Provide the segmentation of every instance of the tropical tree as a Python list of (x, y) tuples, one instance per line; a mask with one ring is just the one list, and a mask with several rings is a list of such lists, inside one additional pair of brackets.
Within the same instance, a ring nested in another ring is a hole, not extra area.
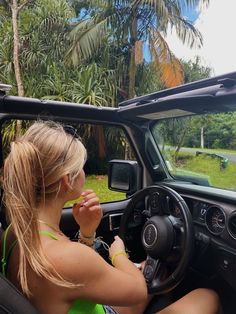
[(12, 59), (13, 44), (12, 37), (13, 39), (12, 32), (12, 28), (11, 24), (9, 11), (6, 7), (0, 6), (0, 79), (2, 83), (9, 83), (15, 80), (14, 68), (13, 57)]
[(22, 77), (20, 62), (20, 46), (21, 44), (20, 40), (19, 27), (19, 20), (18, 22), (20, 12), (32, 1), (28, 0), (22, 1), (18, 0), (14, 0), (8, 1), (3, 0), (3, 4), (8, 12), (9, 15), (11, 15), (12, 32), (13, 40), (13, 60), (15, 77), (17, 85), (18, 95), (20, 96), (24, 96), (24, 86), (23, 82)]
[[(13, 61), (15, 78), (17, 86), (17, 91), (19, 96), (24, 96), (24, 83), (23, 83), (21, 67), (20, 62), (20, 49), (21, 41), (20, 43), (19, 24), (19, 20), (18, 22), (20, 12), (31, 2), (30, 0), (20, 1), (16, 0), (6, 1), (4, 0), (3, 3), (6, 9), (9, 9), (11, 13), (12, 35), (13, 37)], [(20, 134), (21, 126), (21, 121), (17, 119), (16, 128), (16, 134), (18, 135)]]
[(81, 67), (78, 72), (74, 80), (72, 81), (73, 87), (71, 91), (71, 97), (74, 102), (90, 104), (98, 106), (115, 106), (116, 90), (116, 83), (114, 71), (104, 68), (100, 66), (95, 63), (91, 63), (91, 64), (85, 67)]
[(154, 92), (165, 88), (165, 86), (160, 77), (156, 71), (156, 69), (153, 63), (143, 62), (142, 64), (138, 65), (137, 69), (136, 78), (136, 92), (137, 96), (140, 96)]
[(192, 60), (186, 61), (182, 61), (182, 63), (184, 71), (184, 83), (187, 83), (210, 77), (212, 72), (212, 70), (211, 68), (207, 66), (203, 66), (201, 63), (201, 61), (200, 57), (197, 56), (192, 62)]
[[(198, 5), (200, 0), (187, 0), (183, 1), (179, 0), (172, 1), (166, 0), (133, 0), (132, 2), (125, 0), (111, 0), (107, 1), (99, 0), (92, 0), (89, 7), (87, 3), (85, 18), (76, 24), (70, 35), (72, 42), (67, 56), (74, 65), (89, 59), (100, 50), (97, 48), (102, 46), (105, 40), (112, 42), (116, 42), (116, 46), (120, 48), (121, 53), (128, 53), (128, 98), (132, 98), (136, 95), (135, 84), (136, 73), (138, 64), (143, 62), (144, 43), (148, 43), (147, 48), (159, 74), (167, 87), (177, 85), (183, 82), (183, 71), (180, 63), (169, 47), (165, 39), (169, 30), (175, 30), (180, 39), (191, 47), (194, 45), (202, 46), (202, 38), (198, 30), (189, 22), (183, 16), (183, 8)], [(201, 0), (203, 3), (208, 4), (209, 0)], [(79, 10), (80, 15), (82, 11), (80, 5)]]

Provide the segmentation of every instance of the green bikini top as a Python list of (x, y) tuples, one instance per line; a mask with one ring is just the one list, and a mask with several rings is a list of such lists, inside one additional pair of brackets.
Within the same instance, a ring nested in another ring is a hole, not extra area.
[[(100, 304), (96, 304), (90, 301), (77, 299), (79, 300), (74, 301), (72, 305), (67, 314), (105, 314), (104, 306)], [(16, 244), (17, 244), (17, 240), (13, 241), (13, 242), (9, 248), (8, 250), (7, 247), (7, 237), (9, 229), (10, 229), (10, 224), (7, 229), (5, 231), (3, 237), (3, 244), (2, 255), (1, 264), (2, 274), (6, 277), (7, 273), (7, 270), (9, 259)], [(54, 240), (58, 240), (58, 239), (53, 233), (46, 231), (40, 231), (40, 234), (48, 237)]]

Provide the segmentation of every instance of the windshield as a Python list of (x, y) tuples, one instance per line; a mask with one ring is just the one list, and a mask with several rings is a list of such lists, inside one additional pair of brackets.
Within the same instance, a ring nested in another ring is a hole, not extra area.
[(236, 190), (236, 112), (229, 113), (211, 114), (206, 115), (166, 119), (157, 121), (153, 126), (151, 131), (166, 163), (168, 169), (171, 175), (176, 179), (191, 182), (195, 184), (215, 187), (230, 190)]

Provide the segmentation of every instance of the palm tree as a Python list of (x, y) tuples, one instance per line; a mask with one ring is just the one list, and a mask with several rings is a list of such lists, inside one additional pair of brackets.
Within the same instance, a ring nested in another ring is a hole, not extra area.
[(153, 62), (156, 67), (157, 72), (161, 73), (161, 78), (167, 87), (177, 85), (183, 82), (183, 72), (181, 64), (170, 49), (165, 39), (167, 34), (168, 30), (175, 30), (180, 39), (191, 47), (194, 45), (202, 46), (202, 37), (198, 30), (182, 16), (184, 7), (189, 7), (197, 5), (201, 2), (208, 4), (209, 0), (138, 0), (129, 1), (127, 0), (92, 0), (85, 19), (79, 22), (70, 33), (72, 43), (67, 53), (67, 57), (75, 65), (83, 61), (89, 60), (99, 49), (104, 42), (104, 38), (107, 38), (110, 43), (115, 41), (121, 52), (129, 52), (128, 69), (129, 84), (128, 89), (128, 97), (131, 98), (136, 95), (135, 86), (135, 81), (137, 68), (137, 64), (142, 63), (144, 47), (143, 43), (148, 43), (148, 49)]
[[(0, 79), (9, 84), (12, 84), (14, 89), (11, 92), (20, 96), (27, 96), (42, 97), (44, 91), (43, 84), (50, 76), (51, 68), (55, 60), (62, 70), (64, 70), (62, 64), (64, 56), (66, 44), (66, 40), (65, 36), (68, 19), (74, 16), (74, 12), (66, 0), (50, 0), (52, 1), (42, 0), (35, 1), (27, 0), (23, 1), (19, 0), (2, 0), (0, 3)], [(12, 131), (15, 126), (15, 136), (19, 135), (21, 131), (21, 121), (18, 121), (16, 125), (12, 125)], [(12, 134), (10, 131), (5, 134)]]
[(23, 9), (25, 7), (29, 4), (30, 0), (26, 0), (22, 2), (15, 0), (7, 1), (3, 0), (3, 5), (5, 5), (5, 8), (10, 10), (11, 14), (12, 27), (13, 31), (13, 60), (15, 77), (17, 85), (18, 95), (20, 96), (24, 96), (24, 85), (22, 77), (22, 72), (20, 62), (20, 48), (21, 42), (20, 44), (19, 23), (19, 15), (20, 13)]
[(81, 67), (76, 74), (76, 76), (72, 82), (73, 87), (71, 90), (71, 97), (74, 102), (96, 105), (97, 106), (114, 106), (115, 102), (116, 94), (116, 82), (114, 72), (100, 66), (95, 63), (91, 63), (90, 65)]

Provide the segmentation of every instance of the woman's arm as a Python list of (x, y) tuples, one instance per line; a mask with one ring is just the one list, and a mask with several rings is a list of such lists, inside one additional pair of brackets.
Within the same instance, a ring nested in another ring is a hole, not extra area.
[[(66, 248), (63, 246), (63, 259), (58, 258), (55, 266), (58, 271), (65, 279), (69, 279), (72, 283), (84, 284), (84, 286), (76, 288), (72, 290), (67, 289), (66, 294), (72, 300), (78, 298), (82, 298), (104, 304), (125, 306), (139, 303), (144, 301), (147, 297), (147, 290), (145, 281), (142, 272), (123, 254), (115, 254), (125, 251), (123, 241), (117, 236), (109, 249), (110, 257), (113, 261), (114, 267), (110, 265), (101, 258), (99, 254), (82, 244), (72, 242), (68, 244)], [(73, 206), (73, 215), (75, 219), (80, 226), (80, 230), (84, 237), (88, 237), (93, 235), (102, 218), (102, 210), (98, 198), (93, 190), (85, 190), (82, 194), (83, 200)]]
[(68, 298), (68, 302), (72, 301), (78, 298), (86, 299), (98, 303), (112, 305), (127, 306), (143, 302), (147, 297), (147, 287), (142, 273), (126, 256), (122, 255), (117, 256), (114, 267), (105, 262), (99, 254), (82, 244), (72, 242), (71, 244), (69, 241), (67, 245), (63, 244), (63, 248), (57, 251), (62, 253), (53, 257), (53, 263), (58, 272), (66, 279), (74, 283), (84, 285), (71, 289), (65, 289), (65, 297)]

